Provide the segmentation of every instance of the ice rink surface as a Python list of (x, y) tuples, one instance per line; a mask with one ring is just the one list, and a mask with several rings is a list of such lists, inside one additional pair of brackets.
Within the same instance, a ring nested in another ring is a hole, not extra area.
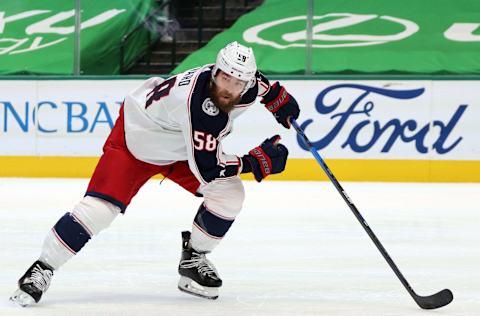
[(32, 307), (20, 308), (9, 302), (8, 298), (16, 288), (17, 280), (38, 256), (44, 236), (60, 216), (71, 209), (83, 195), (87, 184), (87, 179), (0, 179), (0, 315), (90, 315), (330, 315), (480, 315), (480, 184), (342, 183), (344, 188), (417, 293), (421, 295), (429, 295), (446, 288), (452, 289), (455, 299), (450, 305), (432, 312), (417, 307), (330, 182), (288, 182), (268, 181), (263, 183), (245, 182), (246, 198), (243, 210), (221, 244), (210, 256), (224, 281), (218, 301), (211, 301), (187, 295), (177, 290), (177, 265), (180, 254), (181, 230), (189, 229), (201, 199), (193, 197), (171, 182), (149, 181), (135, 198), (124, 216), (118, 217), (111, 227), (90, 241), (80, 253), (55, 273), (50, 288), (40, 303)]

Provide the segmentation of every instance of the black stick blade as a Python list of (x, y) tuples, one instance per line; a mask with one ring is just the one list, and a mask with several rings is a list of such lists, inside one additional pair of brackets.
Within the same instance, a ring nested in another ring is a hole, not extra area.
[(428, 296), (423, 296), (415, 295), (414, 299), (419, 306), (424, 309), (434, 309), (442, 307), (449, 304), (453, 299), (453, 294), (449, 289), (445, 289), (435, 294)]

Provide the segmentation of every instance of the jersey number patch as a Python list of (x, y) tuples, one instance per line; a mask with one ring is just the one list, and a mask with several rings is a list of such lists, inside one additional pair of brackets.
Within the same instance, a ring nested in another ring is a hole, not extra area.
[(169, 95), (171, 89), (174, 85), (176, 81), (176, 76), (164, 81), (153, 89), (146, 97), (150, 96), (147, 101), (146, 104), (145, 108), (148, 108), (154, 101), (158, 101), (159, 100), (163, 97)]
[(210, 134), (207, 134), (203, 132), (198, 131), (194, 131), (194, 148), (197, 150), (215, 151), (217, 146), (217, 139)]

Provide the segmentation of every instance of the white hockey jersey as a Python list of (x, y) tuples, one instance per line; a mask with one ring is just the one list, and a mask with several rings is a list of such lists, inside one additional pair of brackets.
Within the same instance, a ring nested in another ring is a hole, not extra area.
[(216, 179), (237, 176), (242, 171), (242, 163), (240, 158), (234, 155), (225, 154), (222, 149), (221, 142), (232, 130), (232, 120), (254, 103), (257, 97), (265, 95), (269, 89), (268, 80), (257, 71), (257, 84), (251, 88), (243, 95), (240, 103), (228, 114), (219, 110), (210, 99), (208, 89), (213, 65), (206, 66), (189, 70), (165, 80), (158, 77), (150, 78), (139, 87), (126, 96), (124, 103), (125, 127), (125, 138), (128, 149), (139, 160), (158, 165), (166, 165), (177, 161), (188, 160), (189, 166), (191, 170), (201, 183), (207, 183)]

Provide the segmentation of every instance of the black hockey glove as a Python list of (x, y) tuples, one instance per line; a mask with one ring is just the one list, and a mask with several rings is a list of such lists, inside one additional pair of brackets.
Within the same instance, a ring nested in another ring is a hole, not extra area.
[(243, 164), (242, 173), (251, 172), (254, 174), (256, 181), (261, 182), (266, 177), (271, 174), (276, 174), (282, 172), (285, 168), (288, 153), (288, 149), (283, 144), (279, 144), (280, 138), (279, 134), (265, 140), (261, 145), (249, 151), (249, 154), (245, 155), (241, 158)]
[(270, 90), (264, 97), (261, 101), (269, 111), (273, 114), (277, 121), (281, 124), (286, 128), (290, 128), (290, 117), (297, 119), (299, 115), (300, 111), (299, 107), (294, 97), (287, 92), (284, 87), (275, 82), (270, 88)]

